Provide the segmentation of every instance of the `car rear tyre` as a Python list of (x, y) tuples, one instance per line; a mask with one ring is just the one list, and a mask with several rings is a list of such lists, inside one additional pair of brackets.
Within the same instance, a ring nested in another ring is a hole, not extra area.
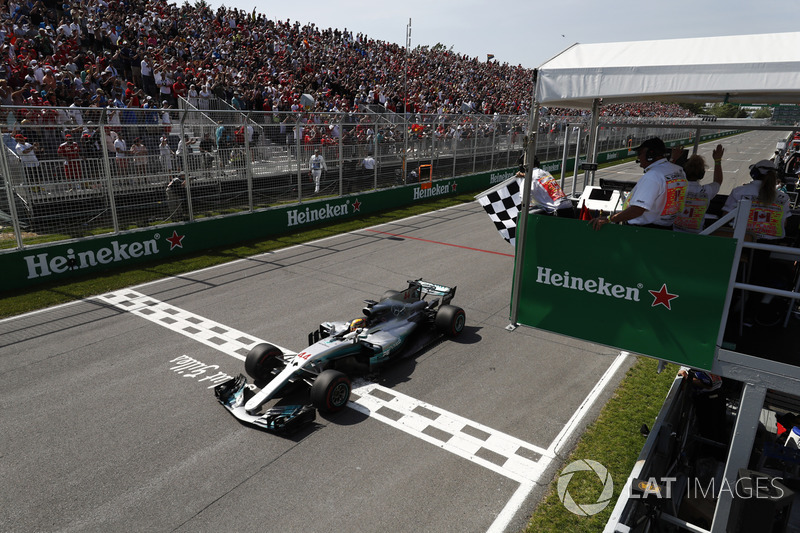
[(347, 375), (336, 370), (329, 369), (322, 372), (313, 383), (311, 389), (311, 404), (322, 412), (333, 413), (339, 411), (345, 407), (349, 400), (351, 389), (351, 382)]
[(270, 376), (272, 370), (281, 364), (283, 352), (275, 346), (267, 343), (261, 343), (252, 348), (248, 353), (245, 360), (245, 370), (247, 374), (257, 381), (263, 380)]
[(450, 305), (443, 305), (437, 312), (435, 318), (435, 325), (437, 329), (444, 334), (450, 336), (457, 336), (462, 332), (465, 326), (465, 313), (463, 309), (459, 307)]

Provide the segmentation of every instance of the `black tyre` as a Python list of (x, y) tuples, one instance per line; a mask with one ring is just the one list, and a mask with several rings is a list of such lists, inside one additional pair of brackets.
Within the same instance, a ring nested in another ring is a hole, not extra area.
[(282, 352), (279, 348), (267, 343), (261, 343), (252, 348), (247, 354), (245, 362), (245, 370), (247, 374), (257, 381), (263, 380), (270, 376), (272, 370), (280, 365), (282, 361)]
[(442, 333), (449, 336), (457, 336), (462, 332), (465, 326), (465, 311), (459, 307), (450, 305), (443, 305), (437, 312), (435, 318), (435, 327)]
[(391, 290), (387, 290), (383, 295), (381, 298), (381, 301), (388, 299), (398, 294), (400, 294), (400, 291)]
[(347, 375), (336, 370), (329, 369), (321, 372), (312, 385), (310, 394), (312, 405), (322, 412), (331, 413), (339, 411), (345, 407), (349, 400), (351, 389), (351, 382)]

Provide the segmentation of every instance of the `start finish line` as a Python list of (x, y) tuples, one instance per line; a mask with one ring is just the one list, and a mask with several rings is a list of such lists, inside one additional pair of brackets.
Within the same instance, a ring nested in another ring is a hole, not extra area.
[(734, 239), (626, 226), (607, 225), (597, 232), (586, 221), (529, 215), (524, 256), (520, 276), (520, 295), (517, 321), (521, 324), (701, 369), (710, 369), (713, 363), (736, 247)]

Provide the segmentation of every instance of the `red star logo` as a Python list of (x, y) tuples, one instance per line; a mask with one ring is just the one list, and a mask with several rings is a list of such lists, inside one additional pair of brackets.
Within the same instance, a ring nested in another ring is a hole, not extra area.
[(671, 310), (671, 306), (670, 301), (678, 297), (678, 295), (669, 293), (665, 283), (664, 283), (659, 291), (649, 290), (650, 294), (655, 298), (651, 306), (652, 308), (660, 304), (665, 306), (669, 310)]
[(452, 188), (452, 192), (456, 192), (457, 186), (458, 184), (455, 182), (453, 182), (451, 188)]
[(178, 235), (174, 229), (172, 236), (166, 239), (170, 244), (170, 251), (177, 247), (182, 248), (182, 241), (186, 235)]
[(357, 198), (356, 198), (352, 205), (355, 212), (357, 212), (360, 210), (361, 202), (359, 202)]

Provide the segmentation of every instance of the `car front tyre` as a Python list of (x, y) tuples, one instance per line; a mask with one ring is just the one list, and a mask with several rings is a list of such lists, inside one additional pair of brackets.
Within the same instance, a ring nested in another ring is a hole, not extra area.
[(245, 360), (245, 370), (247, 374), (257, 381), (262, 381), (270, 376), (272, 370), (281, 364), (283, 354), (281, 350), (275, 346), (267, 343), (262, 343), (253, 347), (248, 353)]
[(349, 400), (352, 386), (349, 377), (345, 374), (336, 370), (329, 369), (321, 372), (312, 385), (311, 390), (311, 404), (322, 412), (331, 413), (338, 412), (346, 406)]

